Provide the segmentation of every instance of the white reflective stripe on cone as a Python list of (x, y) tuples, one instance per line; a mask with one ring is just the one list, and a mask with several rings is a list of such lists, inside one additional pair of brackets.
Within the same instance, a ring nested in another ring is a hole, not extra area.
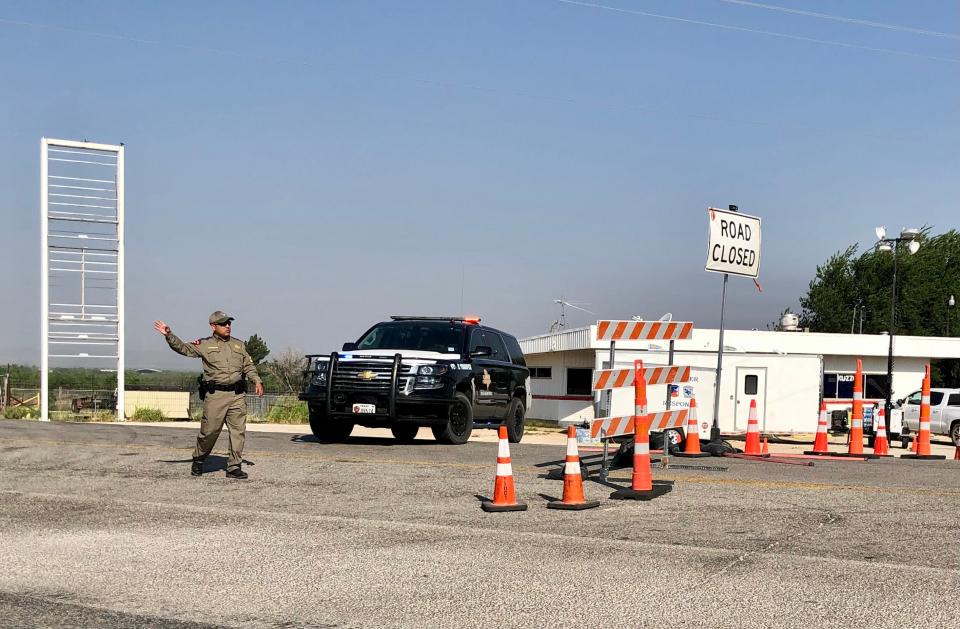
[(498, 463), (497, 465), (496, 476), (512, 476), (512, 467), (510, 463)]
[(571, 462), (566, 462), (565, 467), (565, 475), (581, 475), (580, 463), (575, 461)]
[(862, 428), (862, 419), (857, 418), (853, 418), (851, 422), (851, 426), (855, 428)]
[(647, 413), (647, 406), (635, 405), (635, 415), (640, 416), (646, 415)]
[(920, 424), (920, 430), (925, 430), (929, 431), (930, 429), (930, 422), (928, 421), (921, 421)]
[(887, 436), (885, 428), (881, 427), (877, 430), (876, 436), (878, 437), (882, 437), (886, 438)]
[(929, 405), (930, 403), (930, 396), (928, 395), (923, 395), (921, 399), (921, 404), (924, 404)]
[(856, 391), (853, 394), (853, 399), (856, 400), (862, 400), (862, 392)]
[(509, 457), (509, 445), (507, 439), (499, 441), (498, 453), (498, 457)]
[(650, 449), (648, 442), (643, 442), (635, 441), (635, 454), (649, 454)]
[(575, 438), (569, 438), (567, 443), (567, 447), (566, 454), (569, 456), (574, 456), (578, 455), (576, 440)]

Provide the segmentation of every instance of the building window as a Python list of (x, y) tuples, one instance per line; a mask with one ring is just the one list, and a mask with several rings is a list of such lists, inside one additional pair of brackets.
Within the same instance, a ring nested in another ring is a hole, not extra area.
[(758, 384), (759, 380), (757, 375), (746, 375), (744, 382), (744, 393), (747, 395), (756, 395), (758, 391)]
[(566, 391), (567, 395), (592, 395), (592, 369), (574, 368), (567, 368), (567, 378)]
[[(856, 374), (844, 373), (823, 373), (823, 399), (851, 399), (853, 395), (853, 388)], [(884, 399), (886, 395), (886, 374), (864, 374), (863, 399)]]
[(868, 374), (864, 376), (865, 380), (864, 387), (864, 398), (869, 399), (886, 399), (887, 381), (886, 374)]
[(552, 367), (530, 367), (530, 377), (536, 379), (548, 379), (552, 378)]

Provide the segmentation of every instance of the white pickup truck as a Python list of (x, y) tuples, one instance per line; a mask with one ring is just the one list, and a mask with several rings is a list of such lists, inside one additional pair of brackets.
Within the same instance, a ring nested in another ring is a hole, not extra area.
[[(960, 389), (935, 388), (930, 391), (930, 414), (931, 434), (949, 436), (956, 446), (960, 446)], [(919, 418), (922, 392), (918, 389), (902, 400), (899, 405), (903, 412), (903, 425), (902, 434), (916, 433), (919, 429)]]

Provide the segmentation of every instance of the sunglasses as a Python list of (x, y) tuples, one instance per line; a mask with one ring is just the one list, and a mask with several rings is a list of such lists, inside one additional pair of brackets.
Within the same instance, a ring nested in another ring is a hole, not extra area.
[(214, 324), (222, 327), (230, 327), (232, 324), (233, 323), (229, 321), (224, 323), (220, 323)]

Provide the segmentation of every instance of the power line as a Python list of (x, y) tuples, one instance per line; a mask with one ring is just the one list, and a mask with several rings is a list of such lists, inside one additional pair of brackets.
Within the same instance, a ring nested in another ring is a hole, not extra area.
[[(585, 105), (610, 111), (637, 112), (656, 115), (668, 115), (714, 122), (780, 130), (788, 129), (821, 134), (834, 134), (819, 126), (798, 125), (787, 122), (773, 122), (723, 117), (708, 113), (678, 112), (673, 108), (655, 107), (632, 104), (627, 105), (604, 102), (588, 101), (573, 97), (518, 90), (508, 90), (480, 85), (438, 80), (412, 76), (402, 76), (381, 74), (379, 78), (407, 81), (441, 88), (465, 90), (496, 95), (507, 95), (531, 100), (576, 105)], [(281, 58), (223, 49), (132, 37), (122, 35), (83, 30), (46, 24), (11, 20), (0, 18), (0, 23), (14, 26), (56, 31), (117, 41), (149, 45), (224, 56), (258, 60), (267, 63), (292, 65), (310, 69), (321, 67), (316, 63), (299, 59)], [(570, 0), (555, 0), (561, 2), (642, 15), (647, 13)], [(888, 136), (871, 133), (857, 134), (879, 140), (911, 140), (922, 139), (915, 136)], [(706, 25), (713, 24), (668, 16), (650, 15), (654, 17)], [(960, 59), (934, 58), (959, 64)], [(722, 28), (763, 32), (721, 25)]]
[(720, 2), (744, 6), (827, 20), (857, 25), (928, 36), (960, 40), (959, 34), (916, 28), (903, 25), (879, 22), (824, 13), (779, 6), (744, 0), (716, 0)]
[(739, 32), (744, 32), (825, 45), (917, 58), (960, 64), (960, 59), (954, 58), (929, 55), (907, 51), (866, 46), (835, 40), (827, 40), (777, 32), (699, 20), (611, 6), (577, 0), (553, 0), (560, 3), (658, 19)]

